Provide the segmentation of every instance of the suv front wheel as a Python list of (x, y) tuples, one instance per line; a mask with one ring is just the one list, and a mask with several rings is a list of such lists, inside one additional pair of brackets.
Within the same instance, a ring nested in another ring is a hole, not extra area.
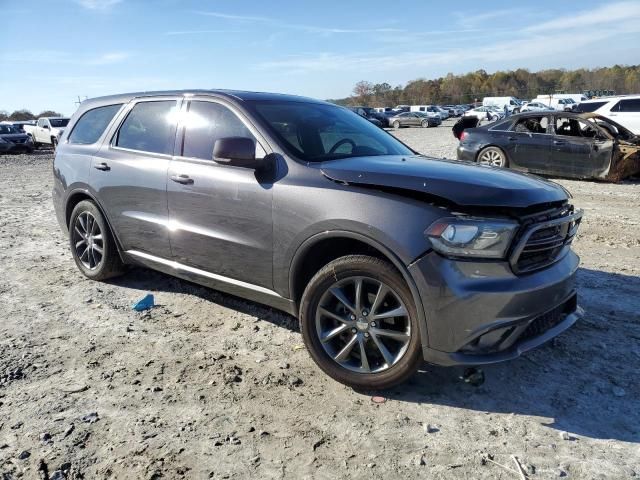
[(389, 263), (377, 258), (361, 255), (351, 255), (336, 259), (325, 266), (313, 277), (306, 288), (301, 301), (300, 318), (303, 339), (313, 359), (322, 370), (337, 381), (357, 389), (386, 389), (403, 382), (416, 371), (420, 360), (420, 345), (416, 310), (411, 293), (400, 273)]

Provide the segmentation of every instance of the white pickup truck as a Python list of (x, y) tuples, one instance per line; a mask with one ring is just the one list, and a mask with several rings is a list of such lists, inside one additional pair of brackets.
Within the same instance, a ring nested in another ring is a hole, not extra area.
[(37, 121), (36, 125), (24, 125), (25, 132), (33, 138), (34, 149), (43, 144), (47, 144), (56, 147), (59, 139), (63, 132), (69, 121), (69, 118), (57, 117), (40, 117)]

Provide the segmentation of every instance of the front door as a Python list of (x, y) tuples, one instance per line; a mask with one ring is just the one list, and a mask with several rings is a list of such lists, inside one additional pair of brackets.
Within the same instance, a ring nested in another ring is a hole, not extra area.
[(51, 128), (48, 119), (44, 118), (40, 118), (37, 123), (37, 125), (34, 131), (34, 138), (36, 142), (41, 143), (51, 143)]
[(602, 136), (594, 126), (584, 120), (573, 117), (559, 115), (555, 117), (554, 125), (555, 133), (552, 151), (552, 160), (554, 172), (559, 175), (575, 177), (591, 177), (605, 171), (609, 164), (612, 155), (613, 141)]
[(128, 107), (121, 115), (124, 119), (113, 136), (111, 142), (103, 146), (92, 158), (91, 181), (124, 250), (142, 252), (167, 259), (171, 258), (168, 227), (167, 193), (167, 172), (175, 141), (178, 99), (160, 97), (150, 101), (141, 101)]
[(169, 179), (167, 187), (171, 246), (174, 258), (177, 262), (217, 275), (267, 288), (272, 287), (273, 228), (272, 223), (272, 184), (262, 183), (254, 170), (218, 164), (211, 159), (216, 139), (227, 137), (248, 137), (256, 140), (256, 157), (264, 157), (265, 152), (257, 139), (258, 133), (245, 117), (232, 106), (219, 101), (192, 99), (183, 111), (178, 138), (181, 146), (169, 168)]

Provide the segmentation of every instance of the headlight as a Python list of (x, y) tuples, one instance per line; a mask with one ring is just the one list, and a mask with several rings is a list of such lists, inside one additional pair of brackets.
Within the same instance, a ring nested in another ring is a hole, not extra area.
[(518, 227), (517, 223), (504, 220), (469, 218), (445, 218), (435, 222), (424, 232), (436, 251), (446, 256), (485, 258), (504, 258)]

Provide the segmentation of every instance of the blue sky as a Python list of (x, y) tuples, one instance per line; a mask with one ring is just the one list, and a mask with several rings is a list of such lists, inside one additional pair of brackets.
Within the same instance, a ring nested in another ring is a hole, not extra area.
[(490, 71), (522, 67), (530, 69), (590, 67), (640, 63), (640, 1), (512, 1), (340, 0), (303, 1), (75, 0), (0, 0), (3, 27), (0, 31), (0, 110), (31, 109), (35, 113), (49, 107), (70, 115), (75, 109), (74, 99), (131, 91), (181, 88), (229, 88), (270, 91), (300, 94), (324, 99), (348, 96), (357, 80), (403, 84), (410, 80), (483, 69)]

